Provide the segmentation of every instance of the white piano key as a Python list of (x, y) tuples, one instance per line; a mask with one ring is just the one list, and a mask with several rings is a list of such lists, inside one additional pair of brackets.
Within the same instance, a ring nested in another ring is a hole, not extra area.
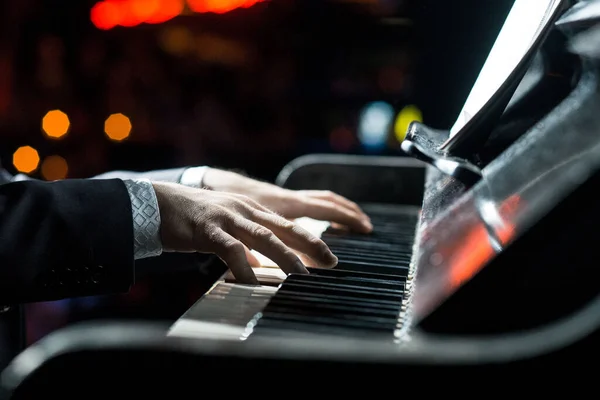
[[(330, 226), (330, 223), (325, 221), (321, 221), (305, 217), (294, 220), (298, 225), (305, 229), (312, 234), (317, 237), (321, 237), (322, 233)], [(277, 264), (262, 254), (252, 249), (251, 253), (256, 256), (260, 263), (262, 268), (278, 268)]]

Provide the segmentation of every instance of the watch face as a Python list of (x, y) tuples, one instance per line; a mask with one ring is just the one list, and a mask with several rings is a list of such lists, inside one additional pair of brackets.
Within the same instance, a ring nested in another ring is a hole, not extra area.
[(450, 130), (450, 139), (459, 134), (474, 116), (483, 111), (485, 106), (493, 97), (510, 77), (513, 72), (536, 44), (540, 36), (546, 30), (562, 0), (516, 0), (513, 5), (507, 17), (476, 81), (456, 121)]

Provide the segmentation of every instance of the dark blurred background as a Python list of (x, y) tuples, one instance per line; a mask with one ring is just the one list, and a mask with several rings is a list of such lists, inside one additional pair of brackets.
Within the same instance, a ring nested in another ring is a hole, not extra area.
[[(435, 128), (447, 129), (452, 125), (514, 0), (483, 2), (479, 0), (102, 0), (1, 0), (0, 9), (0, 156), (8, 170), (46, 180), (87, 177), (114, 169), (143, 170), (193, 165), (206, 165), (243, 170), (255, 178), (272, 181), (287, 162), (306, 153), (334, 153), (402, 156), (399, 147), (409, 121), (420, 120)], [(129, 294), (34, 304), (27, 307), (29, 341), (33, 341), (53, 330), (73, 321), (94, 318), (178, 318), (202, 293), (195, 274), (174, 274), (138, 282)]]

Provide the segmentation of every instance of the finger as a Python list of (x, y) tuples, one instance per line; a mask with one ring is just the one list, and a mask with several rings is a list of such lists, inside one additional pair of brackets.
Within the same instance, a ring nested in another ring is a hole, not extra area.
[(238, 282), (242, 283), (259, 285), (259, 283), (248, 261), (244, 244), (220, 228), (214, 228), (218, 230), (211, 235), (212, 241), (210, 248), (216, 255), (224, 261)]
[(286, 245), (308, 256), (312, 259), (320, 266), (327, 268), (334, 267), (337, 263), (337, 258), (323, 241), (300, 226), (276, 215), (258, 212), (254, 216), (254, 221), (263, 226), (268, 228)]
[(336, 193), (329, 191), (306, 190), (308, 191), (303, 191), (303, 194), (313, 198), (330, 201), (345, 207), (363, 216), (367, 219), (370, 219), (359, 206), (354, 202)]
[(244, 243), (275, 262), (283, 271), (289, 274), (293, 273), (308, 274), (308, 271), (302, 262), (294, 252), (287, 246), (269, 229), (250, 220), (242, 218), (236, 218), (231, 229), (234, 236), (238, 238)]
[(250, 266), (254, 268), (258, 268), (262, 266), (261, 263), (255, 255), (246, 247), (245, 246), (246, 256), (246, 257)]
[(358, 232), (367, 233), (371, 232), (373, 228), (371, 223), (369, 220), (365, 220), (360, 214), (342, 207), (337, 206), (336, 203), (329, 201), (310, 197), (305, 199), (306, 204), (305, 215), (310, 218), (338, 223), (346, 226)]

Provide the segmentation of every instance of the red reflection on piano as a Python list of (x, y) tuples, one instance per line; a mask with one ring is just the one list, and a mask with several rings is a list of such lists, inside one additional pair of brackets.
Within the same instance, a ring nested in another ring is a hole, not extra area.
[[(455, 287), (461, 286), (464, 282), (470, 280), (495, 255), (495, 251), (492, 247), (488, 238), (489, 234), (483, 223), (475, 226), (467, 235), (461, 243), (461, 248), (455, 249), (455, 253), (450, 259), (449, 269), (451, 285)], [(521, 198), (517, 195), (513, 195), (505, 200), (498, 209), (500, 215), (504, 224), (495, 230), (497, 237), (503, 246), (510, 242), (515, 237), (515, 226), (510, 222), (517, 210), (521, 205)]]

